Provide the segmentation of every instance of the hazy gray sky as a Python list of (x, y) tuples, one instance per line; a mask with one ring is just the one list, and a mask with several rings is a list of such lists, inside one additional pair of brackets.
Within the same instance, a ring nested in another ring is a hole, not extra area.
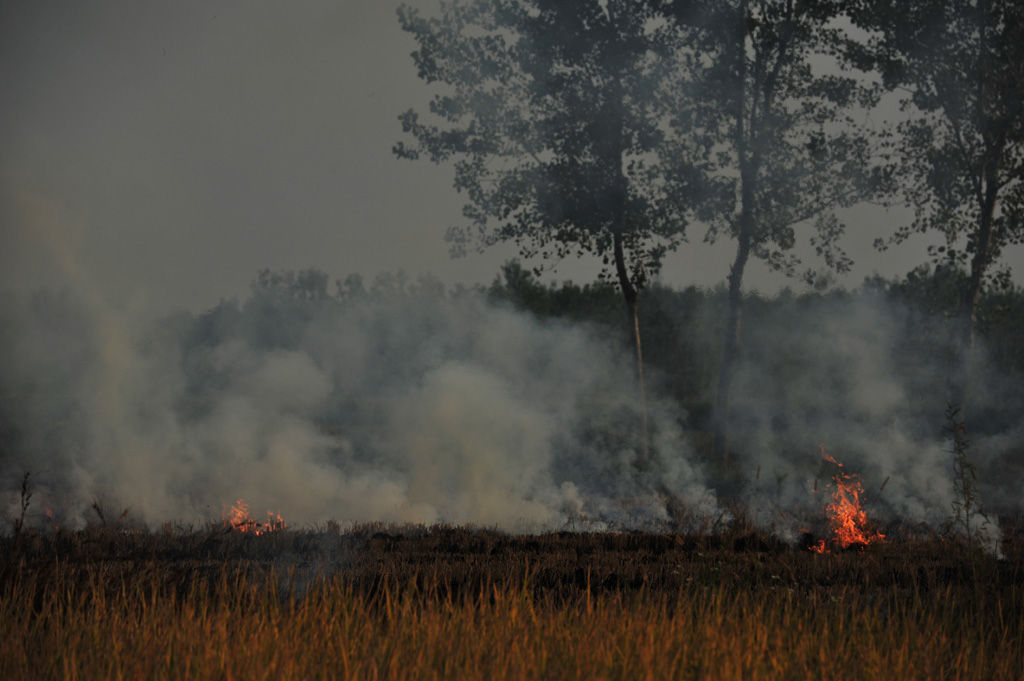
[[(300, 269), (315, 265), (337, 279), (358, 271), (369, 279), (381, 271), (435, 274), (448, 284), (490, 282), (511, 248), (452, 262), (443, 236), (446, 226), (460, 220), (461, 197), (451, 187), (451, 171), (428, 163), (396, 160), (390, 149), (401, 136), (397, 114), (410, 107), (423, 110), (431, 92), (418, 80), (409, 55), (416, 45), (398, 26), (395, 0), (98, 1), (23, 0), (0, 5), (0, 285), (18, 290), (70, 282), (110, 300), (200, 309), (245, 291), (259, 268)], [(893, 276), (924, 260), (924, 242), (880, 255), (869, 244), (898, 218), (866, 209), (854, 217), (846, 244), (857, 265), (846, 281), (854, 286), (873, 271)], [(691, 245), (666, 263), (665, 283), (712, 285), (725, 279), (733, 247), (729, 242), (713, 248), (701, 244), (702, 231), (694, 228)], [(748, 278), (749, 286), (771, 291), (789, 282), (755, 265)], [(586, 281), (594, 269), (568, 262), (553, 277)]]

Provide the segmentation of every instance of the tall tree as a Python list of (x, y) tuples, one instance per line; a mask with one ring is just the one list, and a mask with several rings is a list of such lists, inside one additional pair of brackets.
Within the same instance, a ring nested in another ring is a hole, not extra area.
[(902, 108), (912, 116), (900, 123), (889, 145), (889, 171), (915, 210), (913, 222), (898, 229), (888, 243), (900, 243), (916, 233), (936, 232), (945, 236), (945, 246), (933, 250), (933, 256), (966, 266), (969, 274), (962, 292), (950, 401), (963, 415), (967, 402), (979, 299), (1005, 246), (1024, 241), (1024, 5), (1018, 0), (907, 0), (895, 3), (878, 0), (857, 0), (846, 5), (851, 21), (868, 32), (867, 41), (849, 46), (855, 64), (880, 73), (886, 89), (903, 93)]
[[(644, 402), (642, 347), (638, 313), (639, 293), (665, 253), (680, 244), (685, 223), (679, 196), (690, 189), (665, 190), (655, 153), (665, 138), (663, 99), (678, 35), (646, 4), (628, 0), (453, 0), (442, 3), (439, 17), (425, 18), (407, 5), (399, 9), (400, 25), (414, 36), (420, 48), (413, 55), (420, 77), (440, 90), (429, 106), (436, 124), (425, 123), (413, 109), (401, 115), (403, 130), (415, 139), (411, 144), (399, 143), (394, 150), (399, 157), (413, 159), (425, 156), (436, 163), (454, 162), (455, 187), (469, 198), (463, 211), (470, 224), (450, 228), (447, 235), (454, 255), (504, 242), (515, 242), (523, 257), (557, 261), (569, 256), (595, 255), (623, 294), (641, 398)], [(647, 457), (646, 415), (641, 456)]]
[(858, 104), (870, 102), (870, 91), (860, 86), (855, 78), (820, 67), (834, 51), (842, 34), (831, 22), (835, 13), (824, 3), (813, 0), (679, 0), (663, 5), (674, 20), (691, 32), (691, 50), (684, 61), (685, 97), (678, 102), (677, 126), (694, 131), (683, 141), (705, 134), (715, 142), (714, 168), (708, 182), (719, 189), (708, 194), (709, 242), (727, 234), (736, 240), (736, 253), (728, 275), (728, 314), (716, 398), (715, 455), (722, 460), (728, 459), (731, 385), (740, 347), (744, 273), (751, 256), (761, 259), (773, 268), (793, 275), (799, 262), (787, 252), (796, 243), (796, 229), (803, 223), (816, 229), (810, 240), (829, 266), (843, 272), (851, 263), (836, 242), (845, 227), (835, 212), (861, 199), (869, 153), (867, 141), (856, 133), (851, 114)]

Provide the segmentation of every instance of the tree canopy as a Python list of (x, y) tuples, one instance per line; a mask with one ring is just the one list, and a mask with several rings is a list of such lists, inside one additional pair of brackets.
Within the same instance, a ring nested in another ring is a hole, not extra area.
[(848, 52), (856, 65), (879, 73), (886, 89), (902, 93), (901, 110), (912, 115), (897, 125), (896, 134), (888, 139), (887, 170), (893, 180), (892, 193), (905, 196), (914, 209), (914, 221), (899, 227), (889, 241), (899, 243), (916, 233), (936, 232), (944, 236), (945, 244), (932, 250), (934, 258), (967, 266), (969, 274), (961, 293), (962, 326), (951, 402), (962, 407), (966, 401), (978, 300), (1005, 246), (1024, 242), (1024, 6), (1014, 0), (911, 0), (899, 3), (859, 0), (846, 5), (851, 21), (869, 32), (867, 41), (850, 42)]
[(598, 256), (623, 289), (641, 288), (666, 251), (678, 246), (685, 224), (685, 206), (666, 193), (656, 154), (665, 141), (664, 88), (672, 86), (670, 67), (678, 38), (644, 3), (589, 0), (457, 0), (442, 3), (439, 17), (425, 18), (407, 5), (398, 10), (402, 27), (416, 38), (419, 48), (413, 55), (421, 78), (442, 90), (429, 105), (436, 123), (425, 123), (413, 109), (400, 116), (403, 128), (415, 141), (396, 144), (395, 153), (402, 158), (427, 157), (436, 163), (453, 162), (456, 188), (467, 195), (464, 213), (470, 224), (450, 227), (447, 236), (455, 255), (501, 242), (515, 242), (523, 257), (553, 260), (588, 254)]
[[(681, 33), (649, 4), (625, 0), (453, 0), (441, 3), (441, 15), (428, 19), (406, 5), (398, 10), (402, 28), (414, 35), (420, 48), (412, 54), (422, 79), (443, 89), (429, 105), (438, 124), (426, 124), (413, 109), (400, 116), (404, 131), (414, 137), (414, 144), (399, 143), (394, 150), (399, 157), (414, 159), (425, 155), (437, 163), (454, 162), (456, 189), (468, 195), (463, 212), (470, 224), (450, 227), (447, 235), (455, 255), (501, 242), (515, 242), (522, 256), (556, 262), (568, 256), (596, 256), (602, 262), (602, 277), (611, 278), (622, 292), (634, 351), (639, 400), (645, 402), (638, 295), (667, 252), (677, 247), (683, 236), (690, 198), (700, 190), (686, 182), (702, 178), (699, 172), (675, 172), (676, 182), (669, 188), (658, 155), (673, 128), (666, 125), (668, 92), (680, 84), (675, 68)], [(672, 161), (676, 167), (708, 158), (706, 153)], [(646, 423), (642, 428), (641, 458), (647, 460)]]
[(829, 67), (844, 33), (834, 25), (836, 10), (814, 0), (715, 1), (691, 0), (666, 4), (667, 13), (687, 31), (687, 50), (682, 59), (684, 87), (679, 89), (672, 123), (680, 132), (673, 140), (689, 141), (699, 134), (712, 138), (701, 145), (717, 152), (708, 168), (723, 189), (704, 198), (712, 207), (700, 217), (709, 224), (709, 241), (725, 235), (749, 242), (749, 253), (776, 269), (794, 273), (799, 261), (790, 253), (799, 225), (812, 222), (817, 233), (812, 241), (829, 266), (844, 272), (851, 263), (838, 242), (844, 227), (835, 212), (862, 199), (870, 181), (870, 141), (860, 132), (856, 117), (873, 102), (874, 93), (856, 77)]
[[(869, 182), (870, 146), (853, 121), (854, 110), (871, 104), (872, 91), (847, 74), (828, 74), (814, 64), (835, 54), (841, 38), (840, 30), (832, 25), (836, 9), (816, 0), (692, 1), (666, 4), (667, 14), (688, 34), (687, 49), (681, 60), (684, 83), (672, 123), (684, 145), (696, 135), (705, 137), (714, 152), (707, 183), (722, 188), (705, 198), (712, 208), (704, 211), (710, 241), (724, 234), (736, 238), (736, 254), (729, 273), (729, 308), (717, 400), (716, 448), (721, 457), (727, 457), (730, 383), (739, 348), (743, 275), (751, 255), (792, 275), (799, 261), (790, 254), (799, 224), (813, 223), (817, 233), (811, 240), (830, 267), (844, 272), (851, 263), (837, 243), (845, 228), (836, 211), (862, 199)], [(668, 147), (668, 154), (683, 155)]]

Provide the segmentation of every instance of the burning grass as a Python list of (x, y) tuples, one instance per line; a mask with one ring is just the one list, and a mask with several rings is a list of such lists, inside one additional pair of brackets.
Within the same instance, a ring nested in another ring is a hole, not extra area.
[(902, 539), (821, 555), (756, 534), (666, 535), (640, 533), (566, 533), (526, 536), (450, 527), (359, 527), (347, 532), (282, 530), (258, 536), (218, 526), (197, 531), (130, 533), (108, 529), (26, 536), (18, 546), (5, 537), (0, 608), (5, 653), (0, 658), (0, 678), (495, 678), (639, 678), (1018, 679), (1024, 677), (1024, 555), (1016, 540), (1005, 547), (1009, 559), (1001, 561), (951, 541)]
[(227, 526), (240, 532), (258, 535), (279, 531), (286, 528), (287, 524), (281, 516), (280, 512), (276, 513), (268, 510), (266, 521), (260, 522), (251, 516), (249, 505), (243, 500), (239, 498), (231, 508), (224, 513), (224, 521)]
[(832, 545), (844, 550), (853, 547), (864, 547), (870, 544), (884, 541), (885, 535), (873, 529), (861, 502), (863, 489), (859, 475), (844, 472), (842, 464), (826, 453), (822, 446), (822, 454), (825, 459), (836, 466), (837, 471), (828, 487), (832, 488), (832, 500), (824, 507), (833, 536), (828, 540), (821, 540), (811, 548), (818, 553), (827, 553)]

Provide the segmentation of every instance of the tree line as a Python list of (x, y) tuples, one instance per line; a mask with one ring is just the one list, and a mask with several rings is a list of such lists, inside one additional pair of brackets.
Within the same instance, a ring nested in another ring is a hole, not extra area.
[[(899, 374), (892, 379), (909, 398), (899, 417), (935, 432), (945, 410), (944, 395), (955, 377), (952, 360), (959, 338), (958, 308), (969, 273), (963, 267), (924, 264), (898, 280), (872, 276), (852, 290), (822, 285), (800, 292), (787, 288), (772, 297), (754, 293), (743, 296), (749, 338), (735, 368), (751, 376), (736, 399), (740, 409), (735, 430), (750, 429), (753, 410), (773, 420), (772, 428), (784, 430), (788, 411), (815, 403), (831, 403), (835, 386), (820, 385), (820, 395), (784, 395), (788, 385), (805, 385), (808, 378), (852, 386), (860, 380), (851, 358)], [(296, 349), (307, 339), (310, 325), (351, 309), (410, 300), (426, 311), (440, 303), (483, 298), (490, 304), (510, 306), (541, 321), (587, 327), (595, 336), (626, 350), (633, 341), (622, 329), (621, 293), (612, 281), (543, 283), (533, 270), (514, 260), (505, 263), (489, 285), (447, 287), (433, 275), (410, 277), (404, 273), (382, 273), (368, 281), (356, 273), (335, 281), (315, 267), (300, 272), (261, 270), (244, 301), (228, 300), (198, 315), (180, 313), (166, 322), (175, 329), (186, 365), (209, 349), (242, 338), (267, 350)], [(713, 288), (648, 285), (638, 319), (645, 330), (645, 361), (657, 393), (679, 405), (679, 425), (698, 439), (705, 454), (713, 450), (723, 331), (728, 326), (730, 288), (725, 283)], [(1005, 432), (1017, 422), (1023, 405), (1024, 372), (1024, 289), (1003, 278), (979, 297), (976, 319), (983, 352), (979, 375), (987, 390), (978, 396), (973, 430), (979, 435)], [(836, 333), (856, 334), (861, 359), (836, 348)], [(209, 376), (201, 371), (195, 390), (202, 393)]]
[[(728, 458), (732, 391), (744, 320), (743, 274), (751, 257), (794, 275), (803, 267), (790, 250), (804, 233), (830, 268), (844, 272), (851, 264), (841, 245), (843, 209), (862, 201), (909, 203), (915, 216), (879, 243), (880, 248), (924, 231), (942, 234), (946, 244), (929, 255), (934, 266), (966, 273), (955, 279), (957, 334), (951, 355), (947, 401), (961, 411), (966, 408), (980, 300), (997, 275), (1001, 251), (1024, 238), (1024, 10), (1011, 0), (914, 0), (907, 2), (811, 0), (449, 0), (428, 16), (406, 5), (399, 10), (400, 24), (418, 43), (412, 56), (420, 77), (438, 90), (425, 113), (411, 109), (399, 117), (406, 137), (394, 147), (399, 158), (426, 159), (453, 169), (455, 188), (466, 196), (465, 222), (448, 230), (453, 256), (507, 241), (517, 244), (522, 256), (546, 266), (567, 257), (597, 257), (625, 305), (641, 403), (645, 398), (641, 297), (666, 254), (694, 238), (735, 240), (736, 253), (725, 279), (724, 316), (712, 409), (717, 457)], [(902, 112), (898, 124), (874, 123), (878, 109), (895, 101)]]
[[(621, 294), (612, 282), (545, 284), (519, 261), (509, 261), (489, 286), (447, 287), (434, 277), (386, 273), (369, 280), (354, 274), (334, 281), (323, 271), (260, 271), (244, 300), (230, 299), (200, 313), (181, 311), (163, 315), (131, 331), (132, 349), (146, 377), (163, 377), (145, 384), (158, 396), (169, 390), (176, 423), (196, 425), (208, 420), (267, 358), (301, 356), (324, 369), (353, 363), (364, 376), (356, 381), (341, 371), (311, 416), (329, 433), (339, 430), (369, 448), (386, 420), (380, 411), (388, 397), (416, 386), (423, 371), (445, 361), (471, 358), (469, 338), (487, 331), (478, 310), (506, 306), (538, 320), (541, 326), (525, 325), (539, 338), (567, 337), (582, 330), (623, 352), (632, 344), (622, 325)], [(912, 440), (934, 437), (939, 430), (959, 327), (955, 314), (967, 274), (965, 268), (921, 266), (901, 279), (872, 278), (850, 291), (835, 288), (745, 296), (746, 341), (734, 372), (737, 384), (733, 418), (735, 453), (746, 461), (772, 440), (774, 452), (815, 452), (822, 438), (838, 443), (849, 429), (884, 431), (893, 428)], [(0, 440), (5, 457), (51, 452), (72, 458), (84, 427), (82, 403), (92, 396), (98, 373), (110, 358), (103, 345), (109, 334), (74, 291), (40, 292), (25, 300), (0, 298), (0, 353), (9, 365), (0, 382)], [(715, 399), (729, 292), (725, 283), (715, 288), (648, 286), (640, 312), (652, 398), (676, 420), (659, 426), (684, 435), (701, 458), (714, 462)], [(1012, 433), (1024, 408), (1024, 288), (1006, 282), (985, 290), (978, 303), (979, 361), (976, 378), (986, 386), (976, 399), (971, 431), (977, 437)], [(592, 446), (640, 448), (633, 410), (627, 417), (598, 405), (593, 415), (585, 408)], [(615, 384), (610, 377), (590, 399), (602, 400)], [(1017, 451), (1005, 437), (996, 448)], [(423, 353), (417, 361), (398, 361), (408, 354)], [(675, 454), (652, 450), (656, 461)], [(516, 341), (509, 338), (507, 352), (516, 353)], [(450, 333), (445, 324), (462, 325)]]
[[(745, 297), (747, 323), (751, 338), (738, 364), (754, 364), (774, 382), (783, 383), (814, 370), (807, 358), (808, 344), (821, 341), (814, 328), (847, 316), (857, 304), (871, 309), (873, 322), (891, 326), (888, 346), (868, 349), (880, 360), (907, 367), (907, 393), (919, 395), (917, 404), (909, 406), (922, 418), (933, 421), (943, 413), (942, 397), (953, 378), (950, 363), (958, 338), (957, 311), (968, 275), (961, 267), (921, 265), (900, 279), (888, 279), (875, 275), (853, 290), (834, 288), (796, 292), (788, 288), (771, 297), (754, 293)], [(658, 376), (659, 388), (678, 402), (686, 415), (682, 425), (691, 430), (713, 431), (715, 399), (721, 355), (721, 332), (728, 322), (727, 286), (677, 288), (655, 285), (647, 289), (640, 319), (646, 331), (646, 360)], [(545, 284), (517, 261), (507, 262), (485, 293), (493, 301), (509, 304), (540, 317), (594, 325), (604, 335), (614, 337), (620, 326), (620, 295), (610, 282)], [(1024, 380), (1024, 348), (1018, 340), (1024, 336), (1024, 289), (1007, 281), (989, 288), (978, 300), (977, 324), (984, 348), (984, 377), (999, 375), (1018, 388)], [(993, 395), (979, 398), (979, 408), (974, 420), (977, 432), (1000, 432), (1011, 426), (1024, 406), (1019, 399), (1000, 401), (992, 384)], [(822, 353), (834, 351), (827, 345)]]

